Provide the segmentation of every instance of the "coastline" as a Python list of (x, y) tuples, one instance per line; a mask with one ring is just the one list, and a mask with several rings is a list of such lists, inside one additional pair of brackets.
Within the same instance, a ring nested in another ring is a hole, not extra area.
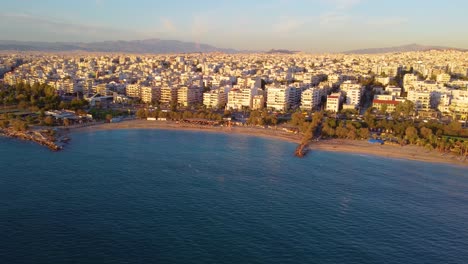
[(113, 130), (136, 129), (148, 129), (171, 130), (199, 131), (203, 132), (229, 134), (236, 134), (261, 137), (285, 141), (293, 143), (299, 143), (301, 139), (300, 134), (293, 134), (282, 130), (268, 129), (257, 127), (231, 127), (233, 128), (216, 126), (193, 125), (174, 122), (176, 121), (154, 121), (140, 120), (134, 119), (136, 120), (130, 120), (114, 123), (105, 123), (89, 126), (68, 129), (70, 133), (79, 132), (88, 132), (104, 130)]
[(10, 138), (14, 138), (26, 141), (31, 141), (48, 148), (52, 151), (58, 151), (63, 148), (63, 144), (67, 141), (63, 135), (59, 135), (58, 137), (52, 135), (48, 135), (48, 131), (39, 129), (38, 130), (24, 131), (19, 131), (8, 129), (0, 129), (0, 135)]
[[(428, 150), (422, 147), (411, 145), (404, 146), (392, 145), (374, 145), (370, 144), (366, 141), (339, 139), (328, 139), (310, 143), (310, 151), (319, 150), (319, 151), (336, 152), (377, 156), (386, 158), (408, 160), (456, 165), (464, 166), (468, 166), (468, 160), (456, 155), (449, 153), (442, 153), (432, 150)], [(67, 129), (69, 133), (80, 132), (88, 132), (104, 130), (143, 129), (177, 130), (198, 131), (213, 133), (232, 134), (236, 134), (260, 137), (284, 141), (299, 144), (301, 140), (300, 135), (287, 132), (280, 129), (268, 129), (257, 127), (221, 127), (201, 126), (179, 123), (172, 121), (129, 120), (116, 123), (106, 123), (83, 127)]]

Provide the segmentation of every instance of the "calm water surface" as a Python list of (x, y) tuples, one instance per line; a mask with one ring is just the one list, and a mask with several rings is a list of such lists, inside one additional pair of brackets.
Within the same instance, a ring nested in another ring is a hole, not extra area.
[(463, 167), (379, 158), (370, 156), (320, 152), (313, 152), (304, 159), (293, 158), (294, 144), (246, 136), (177, 131), (143, 130), (120, 130), (74, 134), (71, 142), (63, 152), (55, 153), (32, 143), (0, 138), (0, 263), (468, 263), (468, 170)]

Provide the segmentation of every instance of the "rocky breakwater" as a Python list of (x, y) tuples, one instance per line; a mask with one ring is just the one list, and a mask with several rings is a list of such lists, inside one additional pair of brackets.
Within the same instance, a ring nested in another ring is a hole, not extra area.
[(51, 130), (45, 130), (23, 131), (19, 131), (9, 128), (2, 130), (3, 134), (8, 137), (15, 138), (23, 140), (32, 141), (48, 148), (53, 151), (59, 151), (64, 147), (56, 140), (55, 133)]
[(303, 158), (307, 153), (309, 148), (309, 144), (307, 143), (302, 143), (297, 146), (295, 151), (294, 154), (296, 157)]

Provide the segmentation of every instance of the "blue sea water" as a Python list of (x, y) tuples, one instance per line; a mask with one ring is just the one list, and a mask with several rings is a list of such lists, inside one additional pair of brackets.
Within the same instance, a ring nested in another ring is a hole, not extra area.
[(0, 138), (0, 263), (427, 263), (468, 263), (468, 175), (466, 167), (387, 159), (372, 156), (312, 151), (304, 160), (293, 157), (295, 144), (247, 136), (178, 131), (148, 130), (122, 130), (73, 133), (71, 142), (64, 151), (55, 153), (32, 143)]

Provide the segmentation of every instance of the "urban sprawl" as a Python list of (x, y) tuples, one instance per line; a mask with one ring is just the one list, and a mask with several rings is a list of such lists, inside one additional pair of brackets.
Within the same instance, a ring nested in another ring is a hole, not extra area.
[(76, 55), (72, 56), (54, 55), (5, 55), (0, 58), (0, 76), (4, 74), (3, 83), (11, 85), (20, 82), (46, 84), (54, 88), (60, 96), (75, 95), (87, 100), (91, 106), (99, 105), (108, 107), (111, 103), (124, 103), (135, 99), (147, 104), (164, 108), (172, 106), (185, 107), (203, 105), (208, 108), (235, 110), (253, 110), (265, 108), (274, 111), (286, 111), (299, 108), (305, 111), (322, 110), (337, 112), (349, 109), (363, 111), (370, 107), (389, 113), (393, 112), (398, 104), (407, 100), (413, 102), (416, 114), (436, 118), (447, 116), (454, 119), (466, 119), (468, 111), (468, 59), (462, 51), (428, 51), (396, 54), (372, 55), (311, 55), (259, 54), (237, 55), (214, 54), (152, 55)]
[[(33, 126), (35, 131), (52, 126), (89, 125), (100, 119), (118, 123), (126, 116), (157, 120), (180, 120), (201, 125), (217, 125), (221, 121), (233, 125), (251, 125), (277, 129), (280, 123), (284, 130), (303, 134), (303, 147), (314, 138), (333, 137), (353, 139), (367, 139), (371, 136), (385, 141), (401, 144), (416, 144), (433, 149), (466, 153), (465, 140), (452, 137), (465, 137), (468, 112), (468, 60), (464, 52), (449, 50), (433, 50), (431, 51), (370, 55), (325, 54), (321, 55), (299, 54), (239, 54), (201, 53), (161, 55), (97, 54), (86, 53), (58, 54), (40, 54), (36, 53), (6, 54), (0, 57), (0, 98), (3, 103), (0, 118), (0, 126), (11, 136), (29, 138), (32, 132), (27, 132)], [(45, 133), (36, 133), (41, 141)], [(452, 149), (455, 144), (464, 147)]]

